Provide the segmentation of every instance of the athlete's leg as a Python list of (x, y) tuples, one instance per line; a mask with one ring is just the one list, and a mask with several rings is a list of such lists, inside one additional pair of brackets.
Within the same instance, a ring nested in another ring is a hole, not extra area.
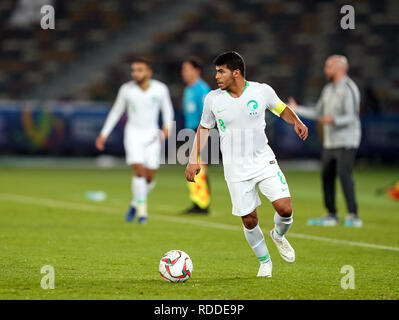
[(283, 173), (280, 169), (276, 163), (275, 168), (275, 175), (262, 180), (259, 183), (259, 188), (262, 194), (266, 196), (272, 204), (275, 210), (274, 220), (275, 224), (275, 231), (277, 236), (283, 237), (287, 232), (291, 226), (293, 221), (293, 213), (290, 193), (287, 182)]
[(256, 209), (261, 203), (256, 187), (256, 183), (253, 179), (248, 181), (232, 182), (227, 181), (229, 191), (232, 203), (232, 214), (241, 217), (245, 237), (261, 264), (259, 269), (258, 276), (267, 277), (271, 277), (272, 266), (268, 250), (264, 238), (263, 233), (259, 226), (257, 213)]
[(276, 200), (272, 202), (272, 204), (279, 216), (286, 218), (288, 218), (292, 216), (292, 211), (293, 213), (292, 206), (291, 197), (285, 197), (285, 198), (281, 198)]
[(259, 182), (259, 189), (269, 200), (272, 204), (275, 210), (274, 220), (275, 226), (270, 232), (270, 236), (276, 245), (282, 258), (288, 262), (293, 262), (295, 259), (295, 251), (284, 236), (288, 231), (292, 224), (293, 220), (293, 213), (290, 193), (289, 192), (288, 185), (284, 175), (277, 165), (275, 175), (267, 178)]
[(145, 175), (146, 181), (147, 183), (151, 183), (155, 177), (156, 173), (157, 170), (145, 168)]
[(247, 215), (241, 217), (243, 224), (246, 229), (251, 229), (255, 228), (258, 224), (258, 219), (257, 210), (255, 209), (254, 211)]
[(255, 209), (254, 211), (247, 215), (241, 217), (243, 225), (244, 230), (244, 234), (250, 246), (253, 250), (258, 259), (262, 263), (266, 263), (270, 261), (270, 256), (265, 242), (263, 233), (259, 226), (258, 219), (257, 210)]
[(124, 143), (126, 159), (126, 163), (132, 168), (133, 172), (131, 181), (131, 185), (132, 197), (131, 204), (129, 210), (126, 215), (126, 221), (131, 222), (134, 218), (137, 210), (142, 207), (141, 203), (145, 202), (146, 196), (146, 189), (145, 170), (144, 165), (145, 161), (144, 152), (144, 144), (142, 140), (142, 137), (138, 131), (133, 128), (126, 126), (125, 128)]
[(143, 201), (146, 199), (146, 186), (147, 182), (146, 177), (146, 170), (143, 164), (132, 164), (131, 166), (133, 170), (132, 186), (132, 190), (135, 203)]
[(133, 172), (131, 180), (131, 190), (132, 196), (129, 208), (126, 214), (125, 218), (127, 222), (132, 222), (136, 214), (136, 209), (140, 201), (137, 201), (143, 197), (143, 178), (145, 184), (145, 180), (143, 177), (144, 169), (143, 165), (139, 164), (130, 164), (131, 168), (132, 168)]
[(147, 188), (146, 193), (147, 191), (147, 198), (148, 196), (155, 186), (155, 179), (156, 171), (158, 170), (145, 168), (145, 175)]
[(146, 169), (143, 164), (132, 164), (131, 167), (133, 171), (133, 176), (136, 177), (146, 177)]
[(132, 164), (132, 166), (134, 173), (132, 181), (132, 190), (134, 198), (133, 202), (137, 210), (139, 218), (147, 215), (147, 189), (146, 170), (143, 164)]
[(287, 233), (292, 224), (293, 220), (293, 213), (291, 199), (290, 197), (288, 197), (275, 200), (272, 204), (276, 211), (274, 216), (275, 230), (274, 230), (277, 236), (282, 237)]
[(283, 198), (273, 201), (272, 203), (276, 211), (274, 217), (275, 228), (270, 231), (270, 235), (277, 248), (279, 252), (281, 257), (286, 261), (291, 263), (295, 261), (295, 252), (291, 245), (285, 237), (293, 222), (293, 214), (292, 209), (291, 198), (287, 197), (288, 198)]
[(145, 146), (144, 157), (144, 175), (146, 182), (146, 196), (150, 195), (149, 194), (155, 186), (155, 178), (156, 172), (159, 168), (160, 164), (161, 150), (161, 145), (159, 137), (154, 136), (152, 142)]

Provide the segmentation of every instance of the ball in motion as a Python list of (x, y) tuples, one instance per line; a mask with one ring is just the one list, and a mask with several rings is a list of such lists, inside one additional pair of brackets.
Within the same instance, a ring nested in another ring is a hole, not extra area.
[(180, 250), (172, 250), (163, 255), (160, 261), (159, 268), (159, 272), (163, 279), (169, 282), (184, 282), (190, 278), (192, 274), (193, 268), (193, 264), (191, 258), (184, 251)]

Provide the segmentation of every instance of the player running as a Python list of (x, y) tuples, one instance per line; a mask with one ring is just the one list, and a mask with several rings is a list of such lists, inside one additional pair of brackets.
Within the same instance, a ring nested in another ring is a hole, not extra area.
[(206, 143), (210, 129), (217, 125), (220, 136), (223, 159), (224, 173), (232, 201), (232, 214), (242, 218), (244, 234), (249, 244), (260, 261), (260, 266), (257, 276), (262, 277), (272, 277), (272, 263), (264, 237), (258, 222), (257, 208), (261, 203), (256, 187), (269, 199), (276, 211), (274, 218), (275, 227), (270, 231), (270, 235), (282, 258), (290, 263), (295, 261), (295, 253), (285, 236), (293, 222), (293, 212), (290, 194), (287, 182), (276, 160), (265, 133), (265, 110), (269, 110), (276, 115), (281, 117), (288, 123), (294, 125), (294, 130), (303, 141), (308, 137), (308, 129), (291, 109), (280, 100), (275, 92), (269, 85), (245, 80), (245, 66), (243, 58), (237, 52), (226, 52), (218, 56), (214, 61), (216, 68), (216, 79), (219, 89), (211, 91), (205, 99), (203, 112), (185, 174), (188, 181), (194, 181), (195, 176), (200, 170), (198, 155)]
[(152, 79), (152, 69), (149, 61), (144, 58), (138, 58), (131, 65), (133, 81), (123, 84), (120, 88), (115, 102), (95, 143), (98, 150), (103, 151), (107, 138), (127, 108), (128, 119), (124, 131), (124, 143), (126, 158), (126, 163), (132, 167), (134, 172), (131, 185), (133, 197), (126, 215), (126, 222), (133, 221), (137, 208), (138, 223), (146, 223), (148, 215), (147, 210), (147, 197), (155, 184), (154, 176), (160, 164), (160, 157), (161, 147), (158, 123), (159, 112), (162, 111), (163, 124), (162, 133), (166, 139), (173, 121), (174, 113), (168, 89), (166, 85), (158, 80)]

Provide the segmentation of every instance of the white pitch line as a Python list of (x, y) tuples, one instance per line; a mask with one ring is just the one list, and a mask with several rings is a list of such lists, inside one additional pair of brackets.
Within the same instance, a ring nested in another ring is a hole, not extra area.
[[(98, 213), (102, 213), (120, 215), (119, 211), (116, 209), (108, 207), (74, 203), (67, 202), (38, 197), (25, 196), (21, 195), (5, 193), (0, 193), (0, 200), (10, 201), (18, 203), (24, 203), (56, 208), (86, 211)], [(380, 245), (361, 242), (343, 240), (323, 237), (296, 233), (289, 233), (289, 237), (293, 238), (320, 241), (332, 243), (362, 247), (367, 248), (394, 251), (399, 252), (399, 248), (390, 246)], [(162, 220), (170, 222), (195, 225), (203, 227), (235, 231), (241, 231), (242, 227), (222, 223), (194, 220), (178, 217), (151, 214), (151, 218), (158, 220)]]
[(344, 240), (328, 238), (323, 237), (304, 234), (292, 233), (288, 235), (293, 238), (305, 239), (310, 240), (314, 240), (332, 243), (362, 247), (367, 248), (386, 250), (395, 251), (399, 252), (399, 248), (397, 247), (373, 244), (360, 242)]
[(117, 209), (113, 209), (108, 207), (104, 207), (96, 206), (88, 204), (80, 204), (61, 201), (44, 198), (19, 195), (15, 194), (0, 193), (0, 200), (12, 201), (12, 202), (32, 204), (44, 206), (49, 207), (65, 209), (78, 210), (94, 212), (98, 212), (112, 214), (118, 214)]

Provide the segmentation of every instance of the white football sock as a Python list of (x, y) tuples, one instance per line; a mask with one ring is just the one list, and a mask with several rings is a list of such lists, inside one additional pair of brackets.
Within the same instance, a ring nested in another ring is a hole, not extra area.
[(144, 177), (138, 177), (134, 176), (132, 180), (132, 186), (133, 198), (132, 205), (138, 206), (140, 204), (146, 203), (147, 201), (147, 182)]
[(147, 203), (145, 202), (143, 203), (137, 203), (136, 205), (138, 217), (146, 217), (148, 216), (147, 211)]
[(244, 231), (244, 234), (251, 248), (252, 248), (260, 263), (268, 263), (270, 260), (270, 256), (264, 238), (263, 234), (258, 224), (255, 228), (251, 229), (247, 229), (244, 225), (243, 227)]
[(155, 180), (153, 180), (150, 182), (145, 181), (148, 183), (146, 183), (147, 189), (147, 196), (149, 195), (154, 188), (156, 184)]
[(133, 176), (131, 180), (131, 192), (132, 194), (131, 203), (130, 203), (133, 208), (136, 204), (135, 203), (135, 195), (134, 186), (135, 176)]
[(276, 212), (274, 216), (275, 227), (274, 232), (275, 230), (275, 235), (276, 239), (282, 239), (286, 233), (287, 233), (291, 226), (293, 222), (293, 212), (290, 217), (282, 217)]

